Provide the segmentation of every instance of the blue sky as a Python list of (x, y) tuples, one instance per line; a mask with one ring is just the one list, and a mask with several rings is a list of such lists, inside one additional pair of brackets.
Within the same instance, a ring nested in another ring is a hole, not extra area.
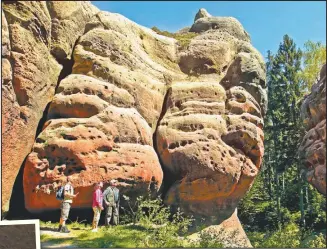
[(168, 1), (120, 1), (102, 2), (92, 1), (99, 9), (111, 12), (119, 13), (139, 24), (150, 28), (156, 25), (159, 29), (174, 32), (184, 27), (192, 25), (195, 15), (199, 8), (205, 8), (208, 12), (214, 16), (232, 16), (238, 19), (242, 24), (251, 37), (253, 45), (266, 57), (267, 49), (276, 52), (284, 34), (288, 34), (301, 49), (306, 40), (319, 41), (326, 45), (326, 1), (320, 1), (257, 1)]

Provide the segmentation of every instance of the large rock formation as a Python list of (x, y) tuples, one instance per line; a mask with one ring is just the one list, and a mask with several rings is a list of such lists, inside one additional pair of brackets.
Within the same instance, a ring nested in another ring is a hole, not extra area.
[[(28, 210), (35, 212), (60, 208), (53, 193), (61, 179), (72, 174), (74, 184), (81, 197), (74, 203), (74, 207), (89, 207), (91, 203), (92, 184), (99, 181), (109, 182), (113, 178), (117, 179), (123, 193), (133, 197), (149, 193), (156, 195), (163, 180), (162, 168), (165, 174), (165, 203), (174, 207), (181, 207), (185, 213), (194, 215), (197, 222), (235, 228), (245, 236), (236, 214), (237, 203), (249, 189), (260, 168), (263, 152), (263, 119), (267, 104), (265, 78), (265, 66), (262, 57), (252, 46), (248, 35), (238, 21), (233, 18), (213, 17), (204, 10), (200, 10), (191, 29), (195, 34), (187, 46), (181, 46), (177, 40), (159, 35), (147, 28), (142, 27), (118, 14), (99, 12), (93, 15), (89, 14), (84, 4), (52, 2), (42, 5), (52, 23), (51, 39), (45, 52), (37, 56), (54, 55), (60, 61), (68, 61), (72, 50), (73, 66), (71, 74), (60, 80), (56, 93), (49, 106), (45, 124), (24, 164), (24, 185), (25, 203)], [(64, 4), (70, 14), (58, 13), (62, 7), (56, 4)], [(11, 81), (9, 64), (5, 79), (7, 83)], [(41, 67), (33, 64), (21, 72)], [(54, 87), (46, 92), (52, 97)], [(8, 139), (15, 138), (13, 133), (8, 133)], [(78, 29), (81, 37), (73, 36)], [(25, 156), (30, 147), (21, 152)], [(3, 50), (9, 50), (3, 42)], [(45, 104), (37, 107), (44, 110)], [(33, 5), (27, 11), (35, 10)], [(26, 6), (21, 3), (16, 6)]]
[(306, 133), (299, 148), (299, 154), (303, 156), (303, 157), (307, 180), (322, 194), (326, 195), (326, 63), (320, 71), (320, 80), (312, 86), (311, 93), (304, 98), (301, 108), (301, 115), (306, 129)]
[(2, 175), (2, 212), (7, 211), (14, 182), (24, 159), (31, 150), (39, 122), (47, 105), (54, 95), (60, 73), (63, 66), (55, 59), (67, 59), (77, 39), (85, 31), (81, 27), (99, 10), (88, 2), (71, 2), (67, 3), (55, 2), (26, 2), (10, 1), (2, 3), (2, 72), (3, 76), (2, 81)]
[(263, 117), (267, 106), (265, 79), (265, 67), (262, 58), (250, 44), (246, 36), (241, 37), (245, 32), (240, 24), (232, 18), (214, 18), (209, 16), (197, 19), (191, 30), (200, 22), (217, 23), (219, 28), (213, 30), (209, 24), (197, 37), (192, 39), (188, 48), (179, 54), (179, 64), (182, 71), (189, 75), (187, 79), (173, 82), (165, 102), (163, 117), (160, 121), (157, 131), (157, 149), (164, 168), (174, 182), (168, 191), (165, 199), (167, 204), (181, 208), (185, 212), (193, 215), (200, 221), (209, 224), (218, 224), (227, 219), (233, 214), (239, 201), (245, 194), (250, 187), (260, 168), (263, 152)]
[(58, 182), (65, 176), (72, 175), (76, 191), (80, 192), (82, 197), (73, 203), (73, 207), (91, 207), (93, 184), (102, 180), (106, 184), (113, 178), (118, 179), (118, 184), (122, 189), (122, 193), (134, 198), (151, 192), (154, 196), (161, 186), (163, 175), (157, 155), (153, 147), (152, 136), (157, 124), (161, 111), (168, 80), (179, 73), (177, 64), (172, 63), (176, 60), (175, 41), (155, 34), (153, 31), (139, 26), (118, 14), (99, 12), (86, 26), (86, 32), (79, 40), (74, 49), (73, 57), (74, 61), (72, 73), (59, 83), (57, 93), (50, 105), (46, 124), (42, 132), (37, 139), (32, 152), (27, 159), (24, 172), (24, 187), (26, 208), (31, 211), (39, 211), (58, 208), (59, 204), (54, 195), (49, 195), (56, 187)]

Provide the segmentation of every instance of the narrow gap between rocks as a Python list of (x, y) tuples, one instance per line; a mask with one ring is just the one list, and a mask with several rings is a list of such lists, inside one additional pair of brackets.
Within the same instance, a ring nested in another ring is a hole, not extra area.
[(163, 103), (162, 108), (157, 124), (155, 131), (154, 130), (152, 141), (153, 139), (153, 146), (159, 160), (159, 162), (163, 171), (163, 182), (159, 192), (163, 200), (166, 195), (166, 194), (172, 185), (177, 179), (167, 170), (166, 170), (162, 161), (159, 155), (158, 149), (157, 146), (157, 132), (160, 122), (163, 118), (167, 110), (167, 106), (168, 98), (171, 93), (172, 89), (173, 88), (169, 87), (165, 95)]

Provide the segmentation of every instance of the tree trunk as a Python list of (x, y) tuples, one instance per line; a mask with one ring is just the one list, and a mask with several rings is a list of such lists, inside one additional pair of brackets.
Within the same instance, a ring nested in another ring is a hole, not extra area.
[(303, 183), (301, 173), (299, 173), (299, 192), (300, 204), (301, 220), (301, 225), (304, 229), (305, 225), (305, 213), (304, 208), (303, 195), (304, 197), (303, 192)]
[(276, 169), (275, 173), (276, 189), (276, 194), (277, 210), (277, 222), (278, 230), (281, 230), (281, 203), (280, 190), (279, 177)]

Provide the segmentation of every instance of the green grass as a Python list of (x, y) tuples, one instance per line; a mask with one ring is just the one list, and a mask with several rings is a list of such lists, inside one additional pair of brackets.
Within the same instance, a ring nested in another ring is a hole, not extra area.
[[(45, 234), (41, 234), (41, 243), (49, 243), (57, 245), (63, 244), (67, 245), (72, 245), (83, 248), (106, 248), (110, 247), (119, 248), (123, 247), (126, 248), (141, 247), (145, 247), (144, 239), (147, 235), (144, 228), (142, 226), (132, 225), (121, 225), (105, 228), (107, 227), (99, 227), (98, 232), (94, 233), (91, 232), (91, 226), (82, 224), (77, 222), (72, 223), (67, 225), (68, 229), (72, 232), (65, 237), (59, 237), (61, 234), (57, 237), (54, 235)], [(41, 226), (43, 229), (50, 230), (58, 228), (58, 223), (48, 223), (41, 222)]]

